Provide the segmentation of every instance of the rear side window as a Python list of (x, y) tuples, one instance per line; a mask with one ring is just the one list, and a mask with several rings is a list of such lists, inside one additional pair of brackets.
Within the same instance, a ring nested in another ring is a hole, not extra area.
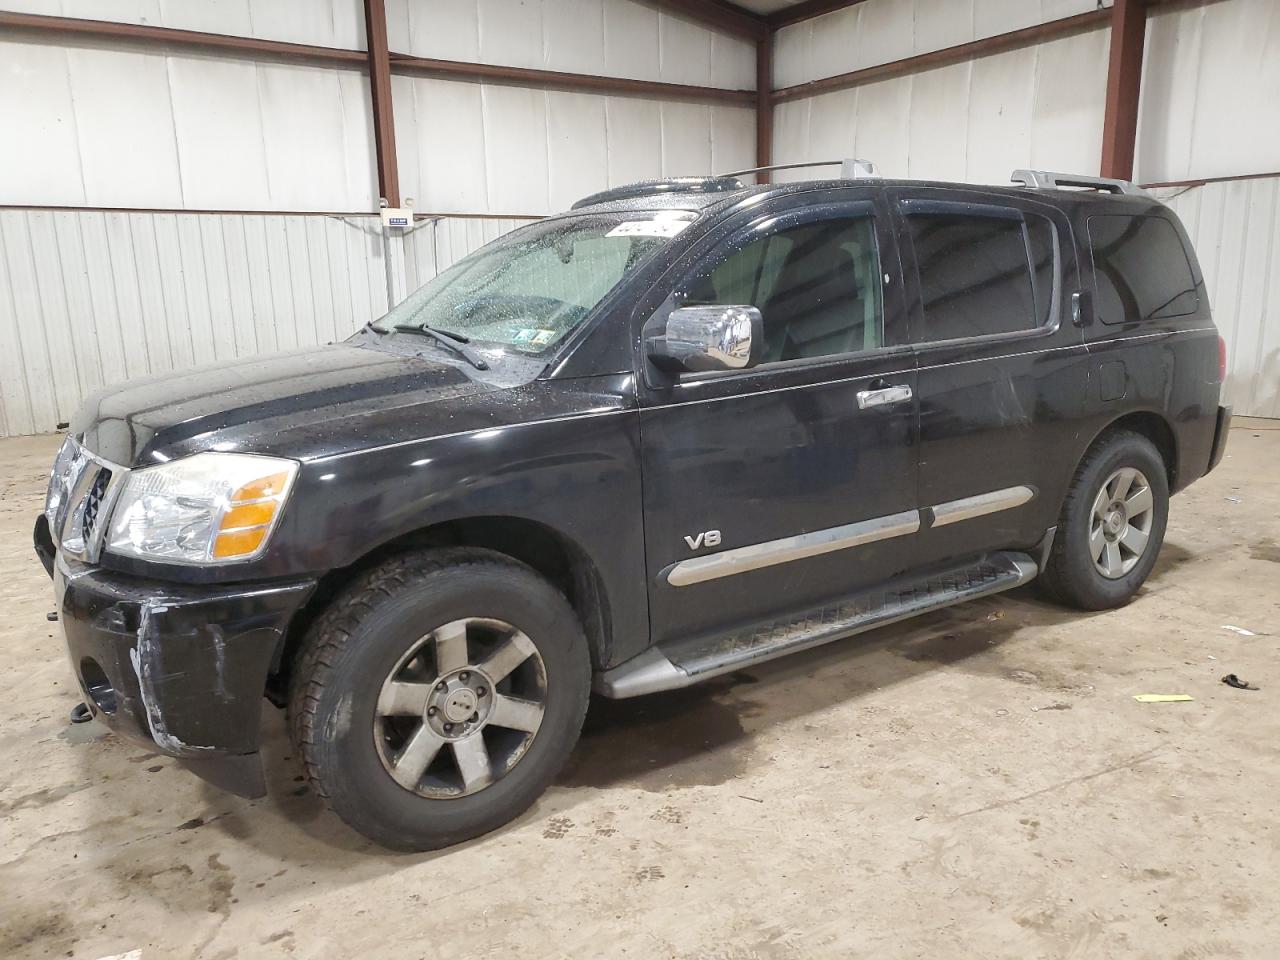
[(999, 214), (909, 212), (906, 218), (915, 251), (925, 328), (911, 338), (916, 341), (938, 341), (1031, 330), (1049, 321), (1055, 264), (1052, 223), (1043, 218), (1010, 209)]
[(1100, 215), (1090, 217), (1087, 224), (1094, 269), (1097, 299), (1096, 312), (1103, 322), (1112, 324), (1130, 321), (1170, 318), (1195, 313), (1199, 305), (1198, 291), (1185, 250), (1173, 225), (1161, 216)]

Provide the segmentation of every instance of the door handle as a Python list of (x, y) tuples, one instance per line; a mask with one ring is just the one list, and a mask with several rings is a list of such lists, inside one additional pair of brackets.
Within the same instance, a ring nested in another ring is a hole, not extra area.
[(876, 406), (888, 405), (910, 400), (913, 394), (910, 385), (881, 385), (873, 389), (858, 391), (857, 398), (859, 408), (864, 409)]

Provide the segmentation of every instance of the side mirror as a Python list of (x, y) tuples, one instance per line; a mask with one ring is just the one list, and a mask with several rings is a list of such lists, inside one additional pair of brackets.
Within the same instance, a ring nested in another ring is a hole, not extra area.
[(667, 318), (664, 334), (649, 338), (646, 351), (656, 365), (666, 370), (694, 372), (741, 369), (758, 364), (763, 346), (763, 325), (760, 311), (753, 306), (737, 305), (685, 306), (672, 311)]

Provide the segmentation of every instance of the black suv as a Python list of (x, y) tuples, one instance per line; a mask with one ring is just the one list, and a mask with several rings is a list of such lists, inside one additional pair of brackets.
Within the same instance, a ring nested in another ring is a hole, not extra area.
[(1153, 569), (1165, 530), (1169, 496), (1213, 468), (1222, 455), (1230, 412), (1219, 405), (1223, 350), (1185, 229), (1166, 207), (1125, 183), (1020, 170), (1008, 188), (854, 178), (749, 187), (732, 178), (665, 180), (611, 190), (505, 236), (456, 264), (344, 343), (129, 383), (97, 394), (78, 413), (55, 464), (35, 546), (53, 577), (71, 660), (91, 710), (112, 728), (180, 759), (202, 777), (248, 797), (266, 792), (259, 750), (262, 697), (288, 709), (292, 734), (313, 786), (353, 828), (394, 849), (438, 848), (495, 828), (524, 810), (554, 778), (575, 744), (592, 689), (610, 698), (667, 690), (1036, 579), (1053, 598), (1083, 609), (1124, 605)]

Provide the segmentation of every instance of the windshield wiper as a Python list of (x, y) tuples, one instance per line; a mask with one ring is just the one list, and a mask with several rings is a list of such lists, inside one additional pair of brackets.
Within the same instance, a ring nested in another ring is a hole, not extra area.
[(428, 337), (438, 344), (460, 356), (478, 370), (485, 370), (490, 369), (488, 363), (476, 353), (465, 345), (470, 339), (462, 335), (449, 333), (431, 327), (425, 324), (396, 324), (393, 329), (399, 332), (413, 333)]

